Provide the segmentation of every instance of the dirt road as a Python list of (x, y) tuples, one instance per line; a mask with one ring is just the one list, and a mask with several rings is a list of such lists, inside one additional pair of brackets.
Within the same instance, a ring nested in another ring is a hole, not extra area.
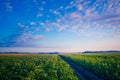
[(101, 79), (91, 72), (85, 69), (80, 66), (77, 65), (63, 56), (60, 56), (64, 61), (68, 63), (73, 70), (76, 75), (77, 75), (80, 80), (104, 80), (102, 79)]

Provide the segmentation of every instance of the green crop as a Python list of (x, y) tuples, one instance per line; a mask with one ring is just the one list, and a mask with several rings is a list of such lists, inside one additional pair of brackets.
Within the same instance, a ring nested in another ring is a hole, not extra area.
[(61, 55), (63, 56), (69, 60), (73, 62), (78, 65), (79, 65), (88, 70), (92, 72), (102, 78), (106, 80), (120, 80), (120, 54), (72, 54), (70, 55)]
[(61, 59), (58, 55), (0, 55), (0, 80), (78, 80), (78, 78), (76, 77), (71, 69), (68, 64)]

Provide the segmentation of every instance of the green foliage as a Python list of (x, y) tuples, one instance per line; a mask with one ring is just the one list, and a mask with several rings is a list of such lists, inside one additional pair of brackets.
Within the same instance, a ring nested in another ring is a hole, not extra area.
[(6, 55), (8, 56), (1, 55), (0, 58), (0, 80), (78, 80), (78, 78), (76, 77), (71, 69), (68, 64), (63, 61), (58, 55)]
[(64, 57), (65, 57), (78, 65), (79, 65), (89, 70), (90, 71), (91, 71), (100, 77), (101, 77), (106, 80), (120, 80), (120, 54), (73, 54), (69, 55), (64, 55)]

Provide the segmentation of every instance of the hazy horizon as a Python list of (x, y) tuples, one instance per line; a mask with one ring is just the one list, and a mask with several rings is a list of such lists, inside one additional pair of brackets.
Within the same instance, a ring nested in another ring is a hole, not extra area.
[(22, 1), (14, 0), (1, 0), (0, 3), (0, 52), (5, 52), (3, 51), (10, 52), (10, 51), (14, 52), (18, 51), (23, 52), (52, 52), (50, 51), (59, 52), (75, 52), (90, 51), (94, 51), (115, 50), (120, 50), (120, 1), (118, 0), (20, 0)]
[(51, 49), (41, 48), (15, 48), (11, 47), (13, 48), (0, 48), (0, 52), (26, 52), (30, 53), (28, 52), (32, 53), (37, 52), (35, 53), (40, 52), (58, 52), (62, 53), (60, 52), (65, 53), (63, 52), (67, 53), (66, 52), (70, 53), (79, 52), (92, 51), (120, 51), (120, 50), (112, 49), (98, 50), (99, 49), (95, 50), (96, 49), (92, 50), (86, 50), (74, 49), (68, 50), (70, 49), (57, 49), (59, 48), (55, 49)]

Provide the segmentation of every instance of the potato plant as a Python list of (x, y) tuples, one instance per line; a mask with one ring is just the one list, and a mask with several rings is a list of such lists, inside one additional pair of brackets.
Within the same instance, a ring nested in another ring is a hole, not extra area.
[(0, 55), (0, 80), (78, 80), (78, 79), (74, 74), (74, 73), (66, 62), (65, 62), (57, 55), (46, 55), (40, 54), (42, 55)]
[(61, 55), (63, 56), (71, 61), (76, 64), (83, 67), (84, 68), (92, 72), (102, 78), (106, 80), (120, 80), (120, 54), (73, 54), (69, 55)]

